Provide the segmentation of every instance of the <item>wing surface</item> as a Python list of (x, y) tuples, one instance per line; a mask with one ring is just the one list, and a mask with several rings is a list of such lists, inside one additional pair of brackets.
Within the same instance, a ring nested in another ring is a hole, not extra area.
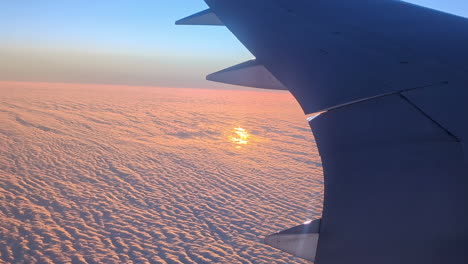
[(394, 0), (356, 0), (352, 1), (328, 0), (205, 0), (214, 14), (256, 57), (255, 64), (261, 73), (245, 74), (236, 71), (224, 70), (216, 81), (271, 89), (272, 79), (278, 88), (280, 84), (294, 95), (306, 114), (322, 113), (309, 121), (323, 162), (325, 191), (323, 215), (318, 234), (308, 248), (294, 251), (289, 247), (295, 243), (282, 244), (267, 238), (267, 243), (320, 264), (387, 264), (468, 263), (468, 177), (465, 147), (468, 136), (468, 124), (465, 120), (468, 106), (468, 19)]

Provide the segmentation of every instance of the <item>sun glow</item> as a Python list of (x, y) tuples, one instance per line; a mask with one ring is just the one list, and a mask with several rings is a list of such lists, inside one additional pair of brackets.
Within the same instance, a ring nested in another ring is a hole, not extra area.
[(250, 135), (246, 130), (240, 127), (239, 127), (232, 129), (230, 136), (229, 135), (229, 140), (233, 143), (237, 145), (237, 147), (240, 147), (240, 145), (245, 145), (249, 143), (248, 138), (249, 140)]

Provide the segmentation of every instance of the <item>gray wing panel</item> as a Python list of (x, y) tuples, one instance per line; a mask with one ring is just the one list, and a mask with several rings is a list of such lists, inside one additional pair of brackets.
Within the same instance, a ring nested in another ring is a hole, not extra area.
[(468, 86), (466, 82), (450, 82), (449, 84), (441, 86), (436, 86), (404, 92), (403, 94), (422, 110), (452, 133), (458, 137), (461, 141), (465, 142), (468, 138)]
[(391, 95), (339, 108), (325, 113), (310, 122), (322, 157), (325, 181), (325, 191), (324, 208), (317, 254), (317, 264), (333, 264), (342, 263), (353, 264), (374, 263), (385, 264), (468, 263), (468, 215), (465, 210), (468, 199), (467, 185), (468, 179), (461, 144), (442, 128), (429, 119), (403, 97), (399, 95)]

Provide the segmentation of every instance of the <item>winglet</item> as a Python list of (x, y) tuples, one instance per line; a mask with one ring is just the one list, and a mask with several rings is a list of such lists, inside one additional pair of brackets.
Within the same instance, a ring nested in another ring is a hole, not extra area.
[(273, 247), (301, 258), (314, 262), (315, 260), (318, 243), (320, 225), (321, 219), (307, 222), (302, 225), (291, 228), (268, 236), (265, 239), (265, 244), (269, 245)]
[(288, 90), (274, 75), (269, 72), (264, 65), (260, 64), (255, 60), (252, 60), (245, 62), (220, 71), (214, 73), (207, 76), (206, 79), (211, 81), (250, 87), (267, 89), (280, 90)]
[(222, 26), (224, 25), (218, 17), (211, 9), (206, 9), (208, 10), (205, 10), (195, 14), (176, 21), (176, 25), (209, 25)]

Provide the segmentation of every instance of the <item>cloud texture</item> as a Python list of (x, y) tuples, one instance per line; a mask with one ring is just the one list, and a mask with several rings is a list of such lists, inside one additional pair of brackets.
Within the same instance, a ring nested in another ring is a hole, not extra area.
[[(265, 246), (261, 241), (265, 235), (293, 226), (320, 215), (323, 191), (321, 165), (313, 139), (301, 110), (289, 94), (269, 92), (74, 85), (70, 84), (23, 83), (2, 82), (0, 89), (0, 262), (33, 263), (303, 263), (303, 261)], [(241, 146), (229, 139), (236, 127), (243, 127), (249, 134), (248, 143)]]

